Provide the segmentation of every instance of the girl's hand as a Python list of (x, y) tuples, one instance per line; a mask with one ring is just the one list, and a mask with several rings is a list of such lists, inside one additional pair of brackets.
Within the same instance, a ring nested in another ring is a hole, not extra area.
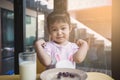
[(78, 39), (76, 42), (76, 44), (80, 47), (83, 45), (88, 45), (86, 41), (81, 39)]
[(39, 46), (45, 47), (46, 42), (42, 39), (39, 40), (35, 42), (37, 43), (34, 44), (39, 45), (41, 45)]

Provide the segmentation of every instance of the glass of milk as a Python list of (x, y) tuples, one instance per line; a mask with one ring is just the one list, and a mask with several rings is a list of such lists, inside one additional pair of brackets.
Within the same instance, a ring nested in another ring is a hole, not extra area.
[(19, 68), (20, 76), (20, 80), (36, 80), (36, 53), (34, 52), (23, 52), (19, 53)]

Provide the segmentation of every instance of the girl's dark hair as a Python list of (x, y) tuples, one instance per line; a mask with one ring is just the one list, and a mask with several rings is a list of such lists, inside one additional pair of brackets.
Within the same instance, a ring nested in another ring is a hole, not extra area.
[(49, 30), (50, 25), (51, 25), (56, 22), (64, 22), (69, 24), (70, 25), (71, 24), (70, 19), (69, 13), (67, 12), (55, 12), (55, 11), (51, 13), (47, 16), (47, 25)]

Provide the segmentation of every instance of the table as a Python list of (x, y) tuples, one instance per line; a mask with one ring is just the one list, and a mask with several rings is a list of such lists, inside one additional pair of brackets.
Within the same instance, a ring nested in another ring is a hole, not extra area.
[[(105, 74), (97, 72), (87, 72), (87, 74), (88, 76), (86, 80), (115, 80), (113, 79), (109, 76)], [(2, 75), (1, 77), (0, 75), (0, 80), (20, 80), (20, 76), (18, 75)], [(35, 80), (40, 80), (40, 74), (37, 74), (37, 79)]]
[[(0, 80), (20, 80), (20, 76), (18, 75), (2, 75), (1, 77), (0, 75)], [(37, 79), (35, 80), (40, 80), (39, 76), (41, 75), (39, 74), (37, 74)]]

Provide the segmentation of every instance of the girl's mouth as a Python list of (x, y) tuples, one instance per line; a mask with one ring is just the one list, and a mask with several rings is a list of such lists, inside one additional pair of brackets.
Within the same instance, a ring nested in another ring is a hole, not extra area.
[(64, 37), (57, 37), (57, 39), (62, 39)]

